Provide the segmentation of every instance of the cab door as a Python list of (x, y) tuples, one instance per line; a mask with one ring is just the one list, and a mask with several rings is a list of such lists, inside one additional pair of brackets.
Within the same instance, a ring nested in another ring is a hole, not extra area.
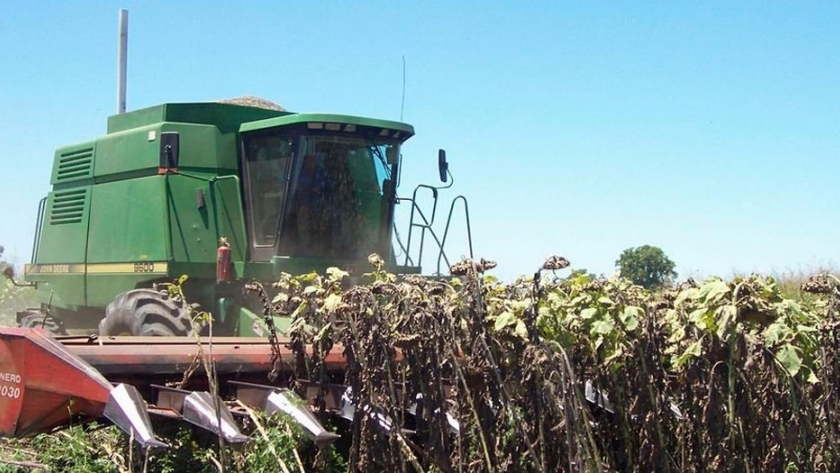
[(284, 209), (287, 197), (290, 172), (294, 150), (292, 134), (275, 131), (270, 134), (259, 134), (243, 137), (244, 155), (244, 183), (246, 218), (251, 249), (250, 253), (252, 261), (270, 261), (278, 252)]

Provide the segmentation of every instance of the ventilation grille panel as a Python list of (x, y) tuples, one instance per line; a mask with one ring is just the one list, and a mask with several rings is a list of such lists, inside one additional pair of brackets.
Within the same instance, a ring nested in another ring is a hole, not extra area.
[(93, 161), (94, 151), (93, 147), (80, 149), (66, 152), (60, 155), (57, 166), (56, 182), (60, 182), (91, 177), (93, 169)]
[(50, 225), (56, 225), (81, 223), (86, 209), (88, 193), (87, 189), (76, 189), (78, 190), (59, 191), (55, 192), (50, 214)]

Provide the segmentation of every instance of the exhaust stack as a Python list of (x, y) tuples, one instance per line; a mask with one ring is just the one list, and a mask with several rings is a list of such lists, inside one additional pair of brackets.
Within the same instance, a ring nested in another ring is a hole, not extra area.
[(125, 9), (120, 9), (119, 14), (118, 45), (118, 85), (117, 108), (117, 114), (125, 113), (126, 109), (126, 82), (127, 60), (128, 23), (128, 11)]

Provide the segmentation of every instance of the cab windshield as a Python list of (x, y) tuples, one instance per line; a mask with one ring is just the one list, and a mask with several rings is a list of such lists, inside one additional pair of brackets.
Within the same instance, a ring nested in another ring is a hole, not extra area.
[(246, 140), (246, 189), (250, 203), (249, 217), (255, 256), (261, 260), (276, 255), (351, 260), (363, 258), (373, 252), (383, 253), (389, 249), (393, 187), (392, 173), (398, 152), (398, 144), (366, 136), (325, 132), (316, 134), (264, 135)]

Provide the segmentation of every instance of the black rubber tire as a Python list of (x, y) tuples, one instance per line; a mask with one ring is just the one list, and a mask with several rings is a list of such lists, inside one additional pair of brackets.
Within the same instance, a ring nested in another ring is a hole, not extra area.
[(42, 328), (50, 334), (53, 335), (67, 335), (67, 333), (62, 322), (61, 321), (50, 316), (44, 317), (43, 313), (35, 311), (26, 311), (23, 313), (19, 313), (20, 317), (20, 321), (19, 326), (22, 328)]
[(176, 335), (171, 328), (167, 325), (159, 322), (154, 322), (156, 323), (144, 324), (141, 328), (140, 336), (174, 336)]
[(104, 336), (117, 336), (121, 335), (140, 336), (183, 336), (191, 334), (191, 326), (188, 314), (183, 301), (174, 300), (164, 291), (158, 291), (151, 289), (136, 289), (119, 294), (106, 308), (106, 314), (99, 324), (99, 335)]

